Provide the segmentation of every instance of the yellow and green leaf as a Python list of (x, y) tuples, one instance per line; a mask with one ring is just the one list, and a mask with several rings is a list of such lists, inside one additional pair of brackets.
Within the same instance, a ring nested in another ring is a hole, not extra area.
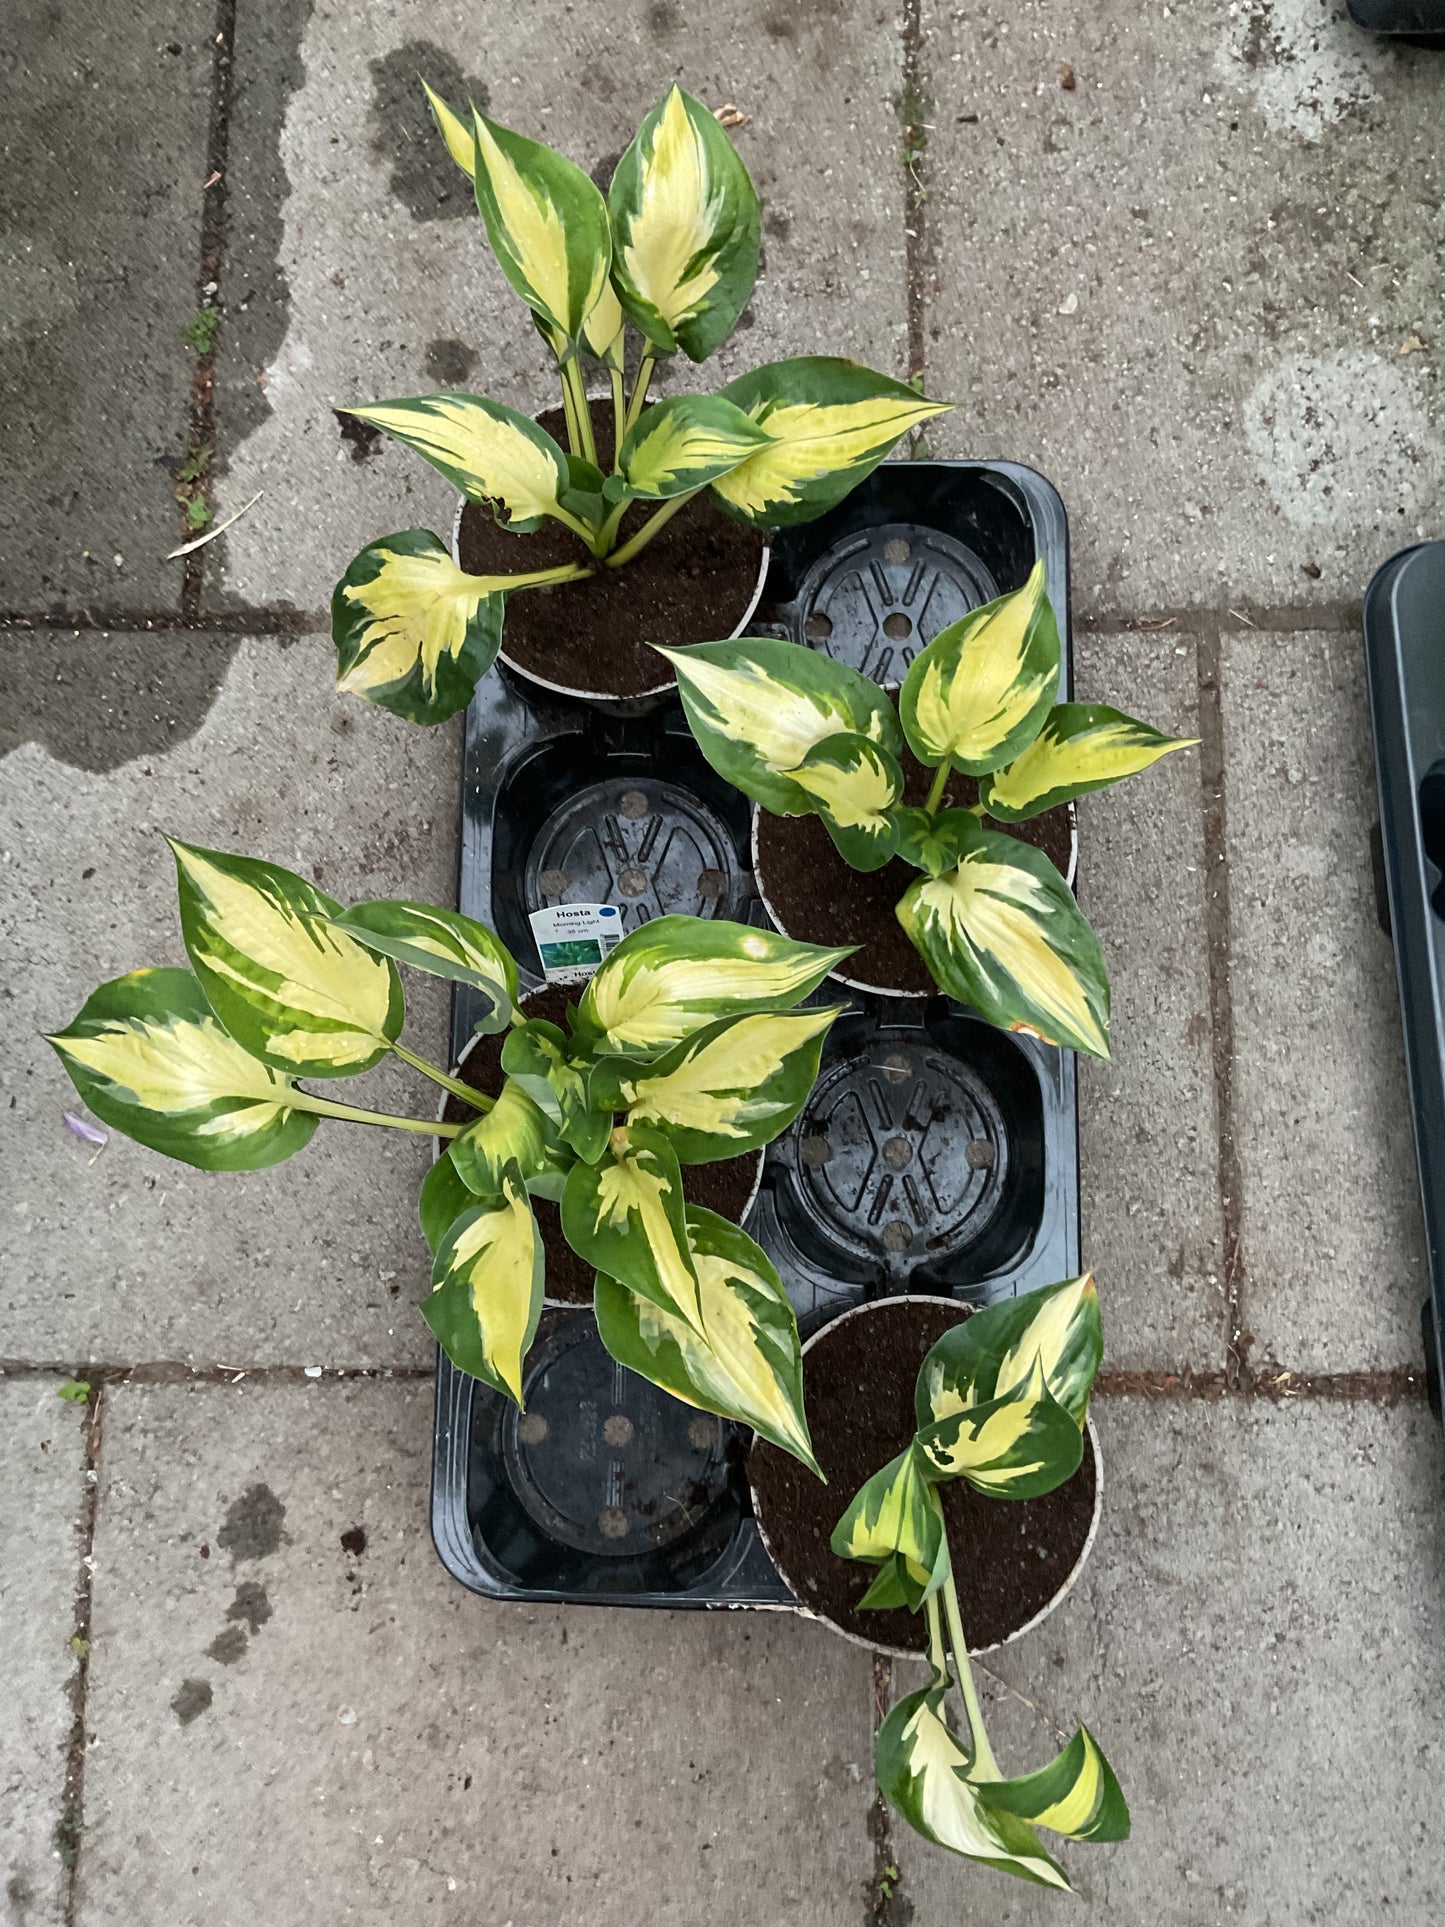
[(422, 1230), (430, 1251), (434, 1257), (447, 1231), (459, 1215), (476, 1204), (476, 1195), (461, 1176), (448, 1148), (443, 1149), (433, 1162), (419, 1188), (418, 1213)]
[(256, 1170), (278, 1163), (305, 1146), (317, 1127), (317, 1116), (291, 1106), (291, 1080), (269, 1068), (225, 1032), (190, 970), (139, 970), (98, 987), (69, 1026), (48, 1036), (82, 1099), (104, 1123), (150, 1149), (205, 1170)]
[(422, 84), (435, 120), (452, 159), (469, 181), (475, 178), (475, 139), (469, 118), (463, 120), (423, 79)]
[(629, 1057), (603, 1057), (590, 1072), (591, 1103), (609, 1112), (626, 1111), (629, 1123), (653, 1124), (664, 1130), (683, 1164), (696, 1164), (737, 1156), (774, 1140), (797, 1116), (817, 1076), (823, 1039), (841, 1009), (832, 1008), (750, 1013), (704, 1026), (646, 1066)]
[(1086, 1727), (1079, 1726), (1071, 1740), (1049, 1765), (1031, 1774), (1007, 1780), (979, 1781), (977, 1790), (985, 1806), (1072, 1839), (1095, 1842), (1118, 1841), (1129, 1837), (1130, 1817), (1124, 1794), (1103, 1752)]
[(930, 877), (937, 877), (954, 868), (980, 826), (976, 811), (960, 808), (942, 809), (932, 816), (922, 807), (900, 807), (893, 810), (892, 817), (896, 838), (896, 854), (912, 867), (922, 870)]
[(181, 927), (188, 955), (206, 997), (225, 1030), (244, 1049), (274, 1069), (298, 1077), (333, 1077), (364, 1071), (379, 1061), (402, 1029), (404, 1005), (397, 971), (334, 924), (342, 907), (298, 875), (270, 863), (192, 846), (170, 839), (177, 866)]
[(792, 1008), (852, 951), (800, 943), (767, 930), (725, 921), (673, 915), (652, 920), (636, 928), (613, 950), (589, 981), (579, 1009), (579, 1035), (615, 1052), (650, 1056), (667, 1049), (718, 1018), (767, 1009)]
[(559, 1201), (572, 1160), (553, 1122), (516, 1080), (508, 1077), (491, 1110), (480, 1116), (450, 1142), (451, 1156), (466, 1185), (483, 1199), (498, 1194), (503, 1173), (509, 1166), (518, 1169), (529, 1193)]
[(1019, 756), (981, 780), (979, 800), (991, 816), (1006, 823), (1024, 820), (1146, 769), (1171, 751), (1194, 745), (1198, 739), (1173, 738), (1103, 704), (1060, 703), (1051, 708), (1040, 732)]
[(767, 432), (769, 444), (711, 486), (714, 498), (730, 513), (757, 527), (789, 526), (812, 520), (840, 501), (879, 464), (906, 432), (951, 406), (926, 399), (911, 386), (844, 359), (812, 355), (769, 364), (731, 382), (719, 391)]
[(688, 1404), (748, 1426), (822, 1477), (812, 1452), (804, 1408), (801, 1352), (795, 1316), (777, 1273), (761, 1248), (740, 1229), (711, 1211), (689, 1206), (686, 1213), (687, 1238), (698, 1283), (702, 1331), (600, 1270), (593, 1299), (600, 1337), (613, 1358)]
[(952, 1413), (920, 1429), (914, 1441), (931, 1478), (938, 1480), (962, 1479), (987, 1496), (1014, 1499), (1033, 1498), (1054, 1490), (1077, 1471), (1083, 1455), (1083, 1436), (1076, 1420), (1051, 1394), (1041, 1360), (1036, 1354), (1027, 1376), (989, 1400)]
[(518, 992), (518, 967), (507, 947), (485, 925), (463, 914), (407, 900), (373, 900), (352, 906), (334, 918), (334, 924), (372, 951), (450, 982), (462, 983), (482, 993), (492, 1005), (490, 1016), (474, 1025), (481, 1034), (491, 1034), (508, 1026)]
[(945, 762), (978, 777), (1016, 759), (1041, 731), (1058, 688), (1061, 654), (1056, 619), (1047, 593), (1044, 566), (1039, 560), (1023, 587), (978, 608), (943, 630), (912, 660), (900, 696), (900, 717), (911, 748), (921, 761), (935, 767)]
[(569, 1245), (583, 1260), (674, 1317), (697, 1334), (704, 1333), (697, 1270), (688, 1242), (680, 1167), (677, 1155), (662, 1133), (641, 1125), (612, 1133), (611, 1153), (594, 1166), (580, 1160), (571, 1169), (561, 1201), (561, 1227)]
[(501, 126), (473, 110), (473, 175), (476, 197), (492, 248), (511, 286), (547, 325), (575, 343), (606, 289), (611, 258), (611, 239), (606, 202), (585, 171), (556, 151)]
[(921, 876), (911, 884), (896, 908), (897, 917), (944, 994), (971, 1005), (994, 1024), (1107, 1059), (1110, 993), (1101, 947), (1061, 876), (1042, 852), (1006, 835), (976, 829), (970, 832), (956, 868), (937, 877)]
[(1044, 1886), (1069, 1890), (1070, 1883), (1024, 1819), (985, 1804), (985, 1788), (969, 1779), (974, 1764), (970, 1753), (948, 1724), (945, 1713), (946, 1682), (936, 1676), (933, 1685), (901, 1698), (884, 1720), (875, 1743), (875, 1768), (879, 1785), (886, 1798), (922, 1837), (971, 1860)]
[(920, 1428), (1009, 1392), (1028, 1377), (1038, 1359), (1050, 1392), (1080, 1428), (1084, 1424), (1093, 1383), (1103, 1355), (1103, 1333), (1097, 1292), (1091, 1273), (990, 1305), (946, 1333), (926, 1355), (916, 1383), (916, 1415)]
[(768, 438), (741, 410), (721, 396), (679, 395), (659, 402), (644, 410), (624, 441), (620, 457), (621, 474), (631, 497), (661, 500), (695, 492), (747, 459)]
[(680, 346), (695, 363), (706, 359), (731, 332), (752, 291), (757, 272), (760, 238), (758, 201), (747, 171), (713, 114), (675, 85), (644, 119), (614, 172), (608, 198), (613, 238), (612, 275), (623, 306), (655, 355), (672, 355)]
[(862, 734), (841, 732), (816, 743), (788, 777), (814, 799), (814, 808), (846, 863), (862, 873), (878, 869), (895, 854), (898, 831), (891, 813), (903, 792), (904, 782), (901, 766), (889, 751)]
[(343, 410), (416, 451), (443, 475), (470, 501), (494, 503), (503, 524), (519, 534), (534, 531), (546, 516), (565, 521), (560, 499), (570, 486), (566, 455), (552, 437), (529, 418), (506, 406), (473, 394), (446, 392)]
[(589, 1097), (587, 1068), (573, 1061), (566, 1033), (558, 1026), (543, 1019), (531, 1019), (510, 1031), (502, 1049), (502, 1067), (513, 1080), (524, 1089), (555, 1124), (564, 1143), (589, 1164), (595, 1164), (605, 1151), (612, 1124), (610, 1112), (593, 1108)]
[(818, 651), (781, 640), (748, 638), (658, 650), (674, 668), (686, 718), (703, 755), (725, 780), (777, 815), (802, 815), (814, 812), (818, 798), (791, 775), (817, 745), (838, 734), (861, 735), (894, 757), (902, 753), (903, 739), (894, 707), (880, 688), (854, 669)]
[(406, 530), (370, 543), (354, 558), (332, 594), (332, 633), (338, 656), (337, 689), (360, 696), (406, 720), (426, 725), (441, 723), (466, 706), (478, 680), (490, 669), (500, 647), (506, 594), (523, 588), (579, 579), (590, 572), (578, 563), (516, 576), (471, 576), (458, 569), (438, 537), (425, 530)]
[(458, 1369), (482, 1381), (522, 1405), (522, 1364), (537, 1329), (544, 1295), (544, 1250), (520, 1171), (514, 1166), (503, 1170), (496, 1196), (465, 1209), (445, 1231), (435, 1254), (432, 1292), (422, 1305), (423, 1316), (444, 1351)]
[(625, 344), (625, 318), (614, 287), (609, 280), (583, 325), (582, 346), (613, 373), (621, 374), (624, 366)]
[(941, 1504), (916, 1445), (911, 1446), (867, 1481), (854, 1496), (832, 1532), (830, 1544), (834, 1554), (881, 1566), (882, 1587), (874, 1586), (859, 1604), (873, 1606), (904, 1604), (915, 1611), (948, 1580), (951, 1570)]

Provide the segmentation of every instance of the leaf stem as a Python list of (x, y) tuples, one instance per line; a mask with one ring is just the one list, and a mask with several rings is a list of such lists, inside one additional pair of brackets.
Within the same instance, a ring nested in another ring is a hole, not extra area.
[(488, 592), (501, 591), (508, 593), (530, 587), (562, 583), (591, 576), (595, 572), (583, 563), (565, 563), (546, 569), (509, 576), (491, 576), (474, 579), (489, 584)]
[(923, 808), (930, 817), (936, 815), (942, 802), (945, 789), (951, 772), (951, 762), (946, 758), (938, 767)]
[(951, 1572), (942, 1589), (943, 1604), (947, 1619), (959, 1688), (967, 1711), (973, 1740), (974, 1770), (971, 1777), (997, 1780), (1003, 1777), (989, 1743), (969, 1659), (966, 1639), (962, 1625), (955, 1582)]
[(613, 416), (613, 456), (612, 473), (620, 473), (620, 452), (625, 436), (626, 406), (624, 376), (621, 368), (610, 368)]
[(595, 556), (598, 554), (596, 530), (586, 523), (580, 518), (562, 507), (560, 503), (555, 503), (545, 512), (580, 537)]
[(640, 362), (631, 400), (628, 407), (624, 425), (624, 435), (632, 429), (642, 410), (656, 363), (656, 357), (650, 354), (644, 354)]
[(946, 1679), (948, 1670), (939, 1599), (935, 1592), (927, 1596), (924, 1603), (929, 1645), (929, 1657), (935, 1673)]
[(618, 530), (627, 509), (632, 505), (632, 498), (625, 498), (613, 507), (598, 531), (598, 550), (601, 559), (606, 562), (611, 551), (615, 547)]
[(335, 1103), (293, 1086), (288, 1092), (285, 1101), (287, 1107), (358, 1123), (391, 1127), (414, 1133), (438, 1137), (456, 1137), (467, 1127), (424, 1119), (406, 1118)]
[(575, 355), (563, 364), (563, 382), (570, 386), (581, 444), (580, 455), (595, 467), (597, 463), (597, 452), (589, 405), (587, 400), (580, 362)]
[(573, 394), (567, 375), (565, 363), (559, 361), (558, 369), (562, 392), (564, 415), (569, 453), (580, 456), (582, 452)]
[(476, 1110), (485, 1113), (493, 1108), (495, 1100), (455, 1079), (424, 1058), (412, 1052), (398, 1041), (393, 1041), (390, 1046), (394, 1054), (435, 1083)]
[(674, 515), (700, 492), (700, 488), (688, 491), (664, 503), (623, 546), (603, 557), (605, 567), (623, 567), (649, 542)]

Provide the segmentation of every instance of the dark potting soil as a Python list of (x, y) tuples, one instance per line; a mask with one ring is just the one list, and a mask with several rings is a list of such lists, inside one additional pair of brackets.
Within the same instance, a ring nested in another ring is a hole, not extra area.
[[(905, 1449), (915, 1433), (914, 1390), (918, 1368), (931, 1346), (959, 1321), (963, 1307), (944, 1300), (926, 1303), (882, 1300), (865, 1315), (835, 1322), (809, 1347), (804, 1363), (805, 1398), (814, 1452), (829, 1482), (825, 1487), (789, 1454), (758, 1440), (747, 1462), (760, 1522), (776, 1564), (800, 1602), (848, 1632), (900, 1649), (926, 1651), (926, 1618), (903, 1609), (857, 1611), (856, 1604), (876, 1576), (878, 1568), (833, 1554), (829, 1535), (861, 1485)], [(973, 1649), (998, 1642), (1031, 1620), (1064, 1584), (1084, 1548), (1093, 1516), (1096, 1476), (1093, 1453), (1086, 1442), (1083, 1462), (1074, 1477), (1045, 1497), (1020, 1502), (983, 1497), (960, 1479), (939, 1486), (965, 1635)]]
[[(857, 981), (903, 992), (928, 995), (936, 990), (929, 971), (896, 918), (896, 906), (919, 872), (896, 857), (871, 874), (852, 870), (839, 855), (820, 818), (813, 816), (787, 818), (758, 812), (758, 883), (783, 930), (794, 939), (831, 946), (853, 944), (861, 948), (842, 970)], [(1007, 828), (1007, 832), (1043, 850), (1062, 874), (1067, 874), (1072, 844), (1072, 827), (1067, 806)], [(923, 805), (933, 773), (909, 759), (904, 762), (906, 803)], [(977, 779), (955, 773), (945, 789), (944, 806), (971, 807), (978, 799)], [(1005, 828), (988, 821), (985, 829)]]
[[(737, 1158), (684, 1167), (684, 1191), (689, 1202), (713, 1210), (736, 1225), (751, 1197), (762, 1153), (754, 1152)], [(565, 1304), (591, 1305), (595, 1271), (572, 1250), (561, 1233), (559, 1206), (549, 1199), (533, 1198), (533, 1210), (543, 1237), (545, 1257), (545, 1295)], [(505, 1034), (479, 1037), (456, 1074), (463, 1082), (487, 1095), (498, 1095), (505, 1079), (500, 1060)], [(567, 1006), (581, 994), (579, 987), (549, 986), (524, 996), (523, 1007), (527, 1016), (546, 1020), (565, 1028)], [(459, 1099), (449, 1095), (443, 1116), (447, 1122), (468, 1123), (477, 1116)]]
[[(632, 561), (617, 570), (599, 566), (591, 577), (576, 582), (517, 592), (507, 603), (503, 650), (518, 665), (558, 685), (616, 696), (634, 696), (670, 681), (670, 666), (645, 645), (652, 643), (673, 647), (728, 638), (744, 617), (757, 586), (764, 538), (700, 498), (680, 510)], [(470, 574), (520, 573), (593, 558), (578, 537), (551, 519), (532, 534), (517, 536), (499, 526), (488, 507), (469, 502), (463, 511), (459, 537), (460, 566)], [(636, 532), (659, 505), (644, 503), (631, 506), (621, 524), (620, 542)], [(593, 410), (603, 459), (610, 453), (610, 408)], [(565, 430), (560, 410), (540, 415), (539, 424), (565, 445)]]

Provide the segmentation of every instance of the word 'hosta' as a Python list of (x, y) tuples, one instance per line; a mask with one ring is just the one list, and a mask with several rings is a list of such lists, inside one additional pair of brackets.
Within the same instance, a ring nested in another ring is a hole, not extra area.
[[(521, 1404), (524, 1359), (538, 1326), (545, 1286), (544, 1250), (531, 1199), (555, 1200), (568, 1244), (596, 1270), (595, 1309), (602, 1340), (616, 1359), (685, 1402), (747, 1425), (815, 1469), (803, 1405), (799, 1338), (792, 1308), (768, 1257), (739, 1227), (685, 1200), (683, 1169), (759, 1149), (792, 1123), (816, 1079), (823, 1040), (839, 1009), (800, 1004), (845, 954), (728, 922), (668, 915), (634, 930), (598, 968), (564, 1030), (518, 1009), (518, 965), (493, 932), (469, 917), (405, 900), (366, 901), (348, 909), (280, 866), (173, 842), (188, 969), (139, 970), (99, 987), (70, 1025), (50, 1038), (79, 1093), (99, 1119), (148, 1147), (208, 1171), (256, 1171), (302, 1150), (324, 1119), (397, 1127), (448, 1140), (420, 1187), (420, 1219), (435, 1262), (423, 1316), (453, 1363)], [(449, 1076), (400, 1043), (405, 1004), (397, 964), (472, 987), (491, 1005), (478, 1031), (505, 1034), (502, 1091), (494, 1099)], [(477, 1113), (465, 1126), (341, 1105), (301, 1084), (365, 1071), (392, 1052)]]
[[(1113, 1841), (1128, 1837), (1130, 1816), (1122, 1791), (1097, 1742), (1083, 1725), (1049, 1766), (1017, 1778), (1005, 1777), (991, 1749), (971, 1671), (937, 1487), (958, 1478), (994, 1499), (1028, 1499), (1056, 1489), (1079, 1469), (1089, 1396), (1102, 1353), (1102, 1330), (1093, 1278), (1083, 1276), (977, 1312), (942, 1338), (923, 1360), (914, 1395), (918, 1430), (906, 1451), (863, 1485), (837, 1524), (831, 1541), (834, 1552), (880, 1568), (860, 1605), (873, 1608), (903, 1607), (926, 1612), (932, 1678), (893, 1707), (878, 1733), (874, 1757), (878, 1784), (890, 1802), (922, 1836), (961, 1855), (1041, 1885), (1069, 1889), (1069, 1880), (1037, 1836), (1040, 1828), (1077, 1841)], [(968, 1730), (960, 1731), (947, 1702), (955, 1684), (963, 1701)]]
[[(896, 856), (923, 874), (906, 891), (895, 913), (940, 989), (999, 1025), (1099, 1056), (1108, 1057), (1109, 989), (1102, 951), (1063, 877), (1042, 851), (984, 825), (1015, 824), (1124, 778), (1187, 744), (1103, 705), (1056, 701), (1061, 659), (1059, 634), (1040, 562), (1020, 589), (975, 610), (941, 632), (911, 663), (896, 708), (885, 691), (851, 668), (819, 652), (784, 641), (747, 638), (660, 651), (675, 669), (687, 721), (705, 757), (724, 778), (774, 815), (818, 815), (844, 861), (859, 871), (874, 871)], [(923, 807), (905, 805), (905, 750), (936, 773)], [(979, 779), (978, 804), (968, 808), (942, 808), (948, 778), (955, 770)]]
[[(437, 723), (461, 709), (500, 649), (506, 596), (625, 565), (676, 512), (704, 489), (724, 512), (762, 529), (810, 520), (835, 504), (871, 472), (907, 431), (943, 409), (910, 386), (844, 359), (811, 355), (768, 364), (725, 385), (717, 394), (680, 394), (646, 405), (655, 363), (681, 351), (700, 364), (730, 335), (753, 290), (759, 260), (759, 207), (748, 172), (713, 114), (675, 85), (645, 118), (615, 169), (606, 198), (575, 162), (472, 111), (465, 119), (426, 89), (450, 156), (470, 179), (492, 251), (557, 362), (563, 394), (567, 449), (528, 416), (479, 395), (447, 392), (394, 400), (348, 411), (422, 455), (470, 501), (489, 504), (501, 526), (521, 535), (555, 521), (579, 539), (577, 560), (531, 572), (473, 577), (456, 567), (444, 543), (428, 531), (406, 530), (373, 541), (350, 563), (331, 600), (339, 686), (417, 723)], [(613, 396), (610, 467), (603, 469), (582, 370), (584, 355), (605, 368)], [(624, 390), (624, 355), (629, 327), (641, 338), (641, 359), (630, 399)], [(659, 505), (637, 533), (620, 542), (620, 523), (633, 502)]]

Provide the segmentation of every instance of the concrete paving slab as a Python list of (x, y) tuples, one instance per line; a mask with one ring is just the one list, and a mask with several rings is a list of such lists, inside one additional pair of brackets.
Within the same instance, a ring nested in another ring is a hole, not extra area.
[(1243, 1178), (1244, 1317), (1255, 1338), (1253, 1362), (1332, 1371), (1421, 1364), (1419, 1315), (1427, 1280), (1393, 957), (1377, 916), (1369, 837), (1377, 806), (1362, 653), (1355, 635), (1235, 636), (1225, 641), (1223, 686), (1234, 1024), (1236, 1137)]
[[(183, 964), (172, 863), (159, 832), (280, 861), (344, 900), (397, 895), (454, 903), (459, 729), (420, 731), (333, 691), (334, 657), (328, 638), (241, 641), (178, 633), (147, 640), (154, 695), (117, 715), (112, 687), (85, 669), (107, 646), (99, 637), (22, 639), (19, 683), (37, 740), (15, 749), (0, 765), (0, 811), (6, 823), (3, 935), (11, 1042), (0, 1101), (6, 1186), (0, 1294), (0, 1357), (52, 1360), (425, 1364), (431, 1344), (413, 1307), (425, 1293), (427, 1268), (413, 1213), (430, 1140), (352, 1126), (324, 1127), (301, 1155), (274, 1170), (252, 1174), (202, 1174), (114, 1135), (98, 1159), (60, 1121), (77, 1097), (40, 1033), (66, 1024), (98, 983), (144, 964)], [(433, 1116), (432, 1086), (398, 1065), (351, 1082), (352, 1102)], [(447, 1051), (444, 986), (408, 972), (413, 1047), (436, 1060)], [(220, 684), (203, 721), (194, 714)]]
[(355, 1380), (349, 1384), (118, 1387), (108, 1418), (96, 1563), (95, 1663), (79, 1920), (299, 1924), (325, 1914), (359, 1924), (422, 1918), (598, 1927), (729, 1927), (740, 1918), (775, 1918), (817, 1927), (862, 1918), (872, 1851), (867, 1835), (871, 1672), (866, 1656), (792, 1615), (703, 1615), (493, 1606), (467, 1595), (444, 1573), (429, 1542), (426, 1517), (431, 1389)]
[(1445, 1870), (1438, 1843), (1441, 1691), (1445, 1691), (1445, 1486), (1439, 1425), (1422, 1406), (1166, 1404), (1097, 1401), (1107, 1480), (1102, 1531), (1076, 1592), (1040, 1629), (990, 1660), (989, 1731), (1005, 1767), (1020, 1771), (1048, 1760), (1081, 1718), (1108, 1752), (1132, 1807), (1133, 1837), (1120, 1845), (1061, 1848), (1083, 1904), (958, 1861), (900, 1828), (895, 1850), (914, 1927), (944, 1927), (984, 1917), (1004, 1927), (1043, 1927), (1067, 1907), (1073, 1920), (1127, 1927), (1167, 1921), (1170, 1927), (1291, 1927), (1386, 1918), (1402, 1927), (1431, 1927), (1445, 1905)]
[[(1084, 1261), (1098, 1271), (1111, 1366), (1136, 1369), (1219, 1369), (1225, 1323), (1198, 749), (1175, 752), (1148, 772), (1080, 801), (1080, 902), (1102, 941), (1110, 970), (1113, 1007), (1113, 1058), (1109, 1064), (1079, 1059)], [(1193, 640), (1163, 635), (1084, 636), (1075, 642), (1080, 699), (1112, 703), (1174, 735), (1198, 736), (1197, 669)]]
[(714, 108), (732, 102), (749, 118), (733, 132), (763, 199), (766, 263), (747, 326), (702, 370), (684, 362), (665, 386), (708, 389), (764, 360), (808, 351), (851, 355), (895, 374), (907, 373), (902, 174), (895, 107), (903, 57), (891, 5), (745, 0), (726, 10), (681, 7), (668, 0), (623, 0), (601, 12), (581, 7), (516, 7), (500, 0), (416, 0), (404, 10), (299, 9), (287, 0), (259, 0), (239, 17), (229, 172), (232, 212), (218, 396), (219, 449), (229, 468), (216, 493), (228, 509), (266, 490), (210, 572), (227, 596), (320, 609), (353, 552), (383, 532), (421, 524), (449, 536), (454, 492), (406, 450), (345, 442), (332, 411), (337, 405), (462, 386), (531, 410), (556, 403), (555, 379), (526, 310), (507, 289), (458, 176), (431, 128), (417, 73), (459, 104), (469, 96), (503, 123), (554, 143), (605, 179), (642, 115), (675, 77)]
[(77, 608), (158, 610), (178, 604), (182, 565), (161, 559), (180, 540), (173, 474), (186, 455), (195, 354), (181, 338), (196, 309), (214, 24), (208, 11), (165, 0), (136, 0), (122, 8), (59, 8), (49, 0), (16, 0), (6, 18), (7, 57), (0, 69), (0, 123), (5, 129), (0, 182), (0, 258), (7, 290), (0, 325), (0, 418), (6, 422), (6, 459), (0, 472), (0, 608), (36, 611)]
[(70, 1648), (80, 1553), (76, 1530), (83, 1499), (84, 1410), (55, 1397), (59, 1379), (0, 1380), (0, 1680), (6, 1711), (0, 1722), (0, 1920), (8, 1927), (58, 1927), (63, 1917), (62, 1819), (72, 1712), (67, 1687), (79, 1661)]
[(1431, 332), (1439, 312), (1437, 265), (1445, 239), (1438, 56), (1373, 41), (1348, 24), (1343, 0), (1213, 1), (1169, 8), (1026, 0), (1002, 13), (924, 0), (923, 68), (928, 95), (926, 349), (930, 387), (963, 403), (929, 438), (939, 452), (1011, 456), (1038, 464), (1060, 486), (1074, 518), (1077, 592), (1086, 611), (1131, 613), (1173, 606), (1336, 603), (1356, 600), (1377, 563), (1401, 543), (1445, 528), (1445, 404)]

